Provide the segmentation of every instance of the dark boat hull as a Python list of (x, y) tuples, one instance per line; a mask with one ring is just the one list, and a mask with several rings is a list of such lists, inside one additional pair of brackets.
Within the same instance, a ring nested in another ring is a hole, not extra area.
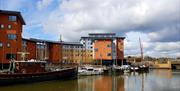
[(43, 81), (59, 80), (70, 79), (77, 78), (77, 68), (67, 68), (69, 69), (59, 70), (61, 71), (45, 72), (41, 73), (27, 74), (0, 74), (0, 86), (7, 85), (19, 84), (26, 83), (42, 82)]

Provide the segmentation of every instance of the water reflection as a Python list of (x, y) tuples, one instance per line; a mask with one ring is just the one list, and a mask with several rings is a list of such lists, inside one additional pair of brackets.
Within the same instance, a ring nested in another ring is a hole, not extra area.
[(115, 75), (95, 76), (88, 76), (78, 77), (80, 78), (76, 80), (60, 81), (55, 81), (38, 83), (32, 84), (18, 85), (12, 86), (0, 87), (1, 91), (34, 91), (32, 90), (37, 91), (180, 91), (180, 73), (179, 71), (165, 70), (150, 70), (149, 73), (140, 73), (134, 72), (129, 74), (119, 75)]
[(79, 78), (78, 83), (79, 84), (78, 87), (78, 91), (125, 91), (124, 86), (124, 78), (120, 76), (90, 76), (88, 77), (83, 77)]

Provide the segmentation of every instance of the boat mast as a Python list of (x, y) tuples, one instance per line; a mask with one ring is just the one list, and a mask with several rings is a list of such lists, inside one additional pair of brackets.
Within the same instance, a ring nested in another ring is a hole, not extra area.
[(140, 47), (141, 55), (141, 63), (143, 60), (143, 45), (142, 45), (140, 37), (139, 38)]

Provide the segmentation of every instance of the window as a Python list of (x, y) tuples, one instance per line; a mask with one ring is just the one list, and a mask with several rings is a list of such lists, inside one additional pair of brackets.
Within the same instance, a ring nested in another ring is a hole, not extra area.
[(8, 39), (14, 40), (18, 37), (14, 34), (9, 34), (7, 35)]
[(109, 45), (108, 43), (107, 47), (111, 47), (110, 43)]
[(45, 46), (44, 45), (40, 45), (41, 50), (42, 49), (45, 49)]
[(12, 25), (8, 25), (8, 29), (12, 29)]
[(108, 53), (107, 56), (111, 56), (111, 53)]
[(99, 51), (97, 50), (99, 49), (95, 48), (95, 52)]
[(10, 48), (10, 43), (7, 43), (7, 47)]
[(2, 24), (0, 24), (0, 29), (3, 29), (4, 27), (4, 25)]
[(16, 55), (14, 54), (6, 54), (6, 59), (10, 60), (11, 59), (16, 59)]
[(27, 41), (22, 41), (22, 46), (25, 47), (27, 46)]
[(17, 19), (17, 17), (15, 16), (8, 16), (8, 20), (11, 21), (16, 21)]
[(2, 42), (0, 42), (0, 48), (4, 47), (3, 46)]

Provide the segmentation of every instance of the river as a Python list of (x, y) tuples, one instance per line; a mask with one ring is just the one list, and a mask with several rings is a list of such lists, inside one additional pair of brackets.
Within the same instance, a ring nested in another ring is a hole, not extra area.
[(26, 84), (16, 85), (10, 86), (0, 87), (0, 91), (180, 91), (180, 71), (175, 71), (164, 69), (158, 70), (160, 69), (155, 69), (157, 70), (151, 70), (147, 73), (138, 73), (134, 72), (129, 74), (119, 75), (113, 75), (85, 76), (80, 77), (77, 79), (73, 80), (55, 81), (43, 82), (30, 84)]

